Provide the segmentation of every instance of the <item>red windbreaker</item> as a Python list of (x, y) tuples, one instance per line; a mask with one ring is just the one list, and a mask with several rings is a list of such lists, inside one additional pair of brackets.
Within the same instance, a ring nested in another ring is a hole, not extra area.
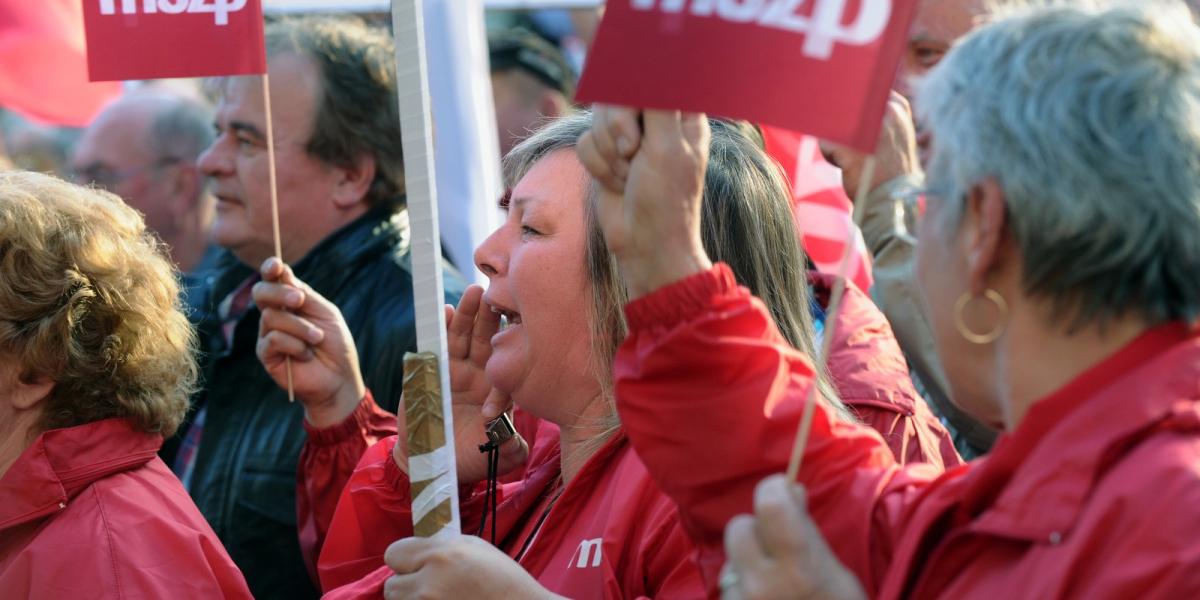
[[(827, 369), (839, 396), (864, 424), (879, 432), (897, 459), (901, 463), (926, 462), (942, 470), (963, 464), (949, 433), (914, 388), (906, 361), (887, 319), (866, 293), (851, 283), (846, 288), (835, 324), (825, 323), (826, 335), (832, 330), (833, 339)], [(816, 298), (824, 306), (828, 306), (835, 277), (810, 272), (810, 282)]]
[[(1015, 431), (1003, 437), (990, 456), (939, 475), (926, 464), (900, 467), (874, 430), (831, 420), (819, 407), (799, 478), (807, 489), (809, 510), (840, 560), (855, 573), (873, 598), (992, 598), (1007, 595), (1035, 598), (1200, 598), (1200, 351), (1200, 338), (1183, 325), (1168, 325), (1150, 331), (1033, 407)], [(737, 286), (727, 266), (720, 266), (653, 293), (627, 306), (630, 334), (616, 359), (618, 408), (629, 439), (659, 485), (679, 506), (686, 528), (707, 557), (720, 552), (724, 526), (734, 514), (751, 511), (754, 486), (765, 476), (785, 469), (812, 372), (807, 359), (785, 345), (761, 303)], [(703, 561), (705, 579), (714, 595), (718, 561)]]
[[(658, 490), (620, 432), (601, 448), (564, 489), (560, 484), (558, 429), (542, 422), (523, 481), (500, 486), (498, 496), (496, 545), (515, 559), (547, 589), (570, 598), (697, 598), (705, 593), (699, 570), (691, 560), (692, 544), (680, 526), (675, 504)], [(390, 458), (394, 437), (369, 449), (345, 488), (320, 558), (321, 583), (327, 598), (379, 597), (391, 570), (383, 565), (383, 555), (390, 542), (413, 535), (408, 478)], [(483, 497), (464, 489), (461, 515), (465, 533), (478, 533)], [(490, 536), (490, 521), (484, 538)]]
[(7, 598), (252, 598), (243, 577), (178, 480), (156, 455), (163, 438), (137, 431), (124, 419), (110, 419), (79, 426), (45, 432), (25, 451), (0, 480), (0, 596)]
[[(388, 466), (391, 443), (375, 449), (356, 466), (363, 453), (378, 440), (396, 435), (396, 417), (378, 408), (369, 396), (343, 424), (322, 430), (308, 428), (309, 438), (300, 460), (298, 500), (301, 545), (311, 570), (320, 552), (319, 585), (326, 591), (362, 577), (364, 566), (379, 567), (387, 544), (411, 533), (407, 480), (399, 470)], [(829, 368), (836, 390), (857, 417), (881, 434), (899, 462), (927, 462), (938, 470), (962, 464), (948, 433), (913, 389), (904, 358), (885, 318), (868, 296), (852, 285), (846, 290), (831, 346)], [(538, 447), (547, 442), (557, 451), (557, 428), (518, 410), (517, 427), (532, 445), (536, 461)], [(834, 277), (814, 274), (810, 278), (818, 300), (826, 304)], [(474, 533), (469, 519), (463, 519), (468, 533)], [(403, 520), (403, 529), (390, 524), (397, 519)], [(340, 511), (331, 531), (335, 508)], [(370, 539), (364, 538), (363, 531), (371, 531)], [(463, 497), (468, 498), (472, 490), (464, 490)], [(521, 481), (519, 476), (502, 482)]]

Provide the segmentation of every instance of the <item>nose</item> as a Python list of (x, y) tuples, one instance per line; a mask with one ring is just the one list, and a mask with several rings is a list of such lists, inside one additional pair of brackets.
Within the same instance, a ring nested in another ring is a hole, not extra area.
[(478, 269), (490, 279), (500, 275), (507, 270), (508, 255), (507, 246), (504, 242), (503, 233), (506, 228), (501, 226), (479, 245), (474, 254), (475, 263)]
[(197, 160), (196, 166), (203, 175), (214, 178), (232, 174), (234, 169), (234, 162), (227, 142), (228, 134), (222, 133), (215, 138), (209, 147), (202, 152)]

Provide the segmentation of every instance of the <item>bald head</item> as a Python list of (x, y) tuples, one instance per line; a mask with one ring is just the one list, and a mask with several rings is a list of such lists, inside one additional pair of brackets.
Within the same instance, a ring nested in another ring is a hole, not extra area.
[(196, 158), (212, 141), (211, 110), (193, 99), (169, 91), (143, 90), (127, 94), (110, 103), (87, 128), (76, 146), (72, 162), (75, 178), (79, 183), (94, 184), (118, 195), (144, 215), (148, 226), (173, 248), (181, 245), (180, 237), (197, 219), (206, 220), (199, 213), (210, 210), (205, 201), (203, 180), (194, 168)]

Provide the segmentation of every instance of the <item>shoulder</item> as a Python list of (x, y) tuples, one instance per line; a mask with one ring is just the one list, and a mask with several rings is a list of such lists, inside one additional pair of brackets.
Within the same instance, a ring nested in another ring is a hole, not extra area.
[[(42, 535), (55, 539), (63, 537), (63, 543), (53, 543), (53, 559), (40, 566), (57, 572), (66, 579), (88, 585), (88, 595), (92, 595), (98, 583), (110, 587), (119, 597), (165, 597), (180, 594), (180, 581), (187, 581), (187, 589), (191, 594), (250, 598), (243, 576), (179, 483), (157, 458), (139, 468), (116, 474), (94, 482), (72, 499), (65, 510)], [(80, 569), (93, 569), (92, 573), (80, 574)]]
[(1116, 598), (1125, 597), (1156, 598), (1200, 597), (1200, 519), (1200, 444), (1198, 433), (1163, 432), (1143, 441), (1102, 477), (1095, 488), (1079, 521), (1069, 537), (1078, 551), (1076, 581), (1080, 597)]
[[(1200, 480), (1200, 432), (1163, 431), (1153, 434), (1140, 442), (1110, 467), (1096, 483), (1078, 526), (1097, 542), (1103, 541), (1106, 547), (1113, 549), (1111, 556), (1138, 556), (1142, 560), (1156, 560), (1175, 561), (1188, 554), (1196, 567), (1200, 570), (1200, 547), (1195, 542), (1200, 536)], [(1130, 552), (1122, 554), (1119, 548), (1124, 548)]]

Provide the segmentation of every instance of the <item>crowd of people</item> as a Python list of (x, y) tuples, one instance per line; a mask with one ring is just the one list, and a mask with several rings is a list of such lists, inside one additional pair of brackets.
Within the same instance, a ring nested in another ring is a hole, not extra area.
[[(921, 0), (875, 153), (822, 144), (857, 206), (875, 270), (872, 289), (860, 289), (812, 268), (797, 232), (790, 187), (754, 123), (671, 110), (572, 105), (576, 69), (553, 43), (527, 30), (502, 32), (491, 39), (492, 80), (503, 161), (505, 219), (465, 265), (444, 261), (447, 343), (463, 536), (415, 537), (402, 395), (403, 357), (416, 347), (413, 277), (392, 41), (386, 29), (346, 17), (281, 18), (265, 29), (273, 108), (281, 251), (275, 258), (264, 101), (259, 78), (231, 77), (208, 82), (208, 97), (151, 86), (130, 91), (104, 109), (70, 148), (70, 182), (11, 165), (0, 173), (0, 597), (361, 598), (977, 598), (1200, 598), (1200, 166), (1200, 30), (1183, 2), (1054, 2), (1016, 8), (973, 0)], [(509, 414), (517, 432), (490, 458), (479, 451), (489, 421)], [(796, 479), (785, 476), (806, 408), (815, 413)], [(488, 285), (467, 285), (472, 268)]]

